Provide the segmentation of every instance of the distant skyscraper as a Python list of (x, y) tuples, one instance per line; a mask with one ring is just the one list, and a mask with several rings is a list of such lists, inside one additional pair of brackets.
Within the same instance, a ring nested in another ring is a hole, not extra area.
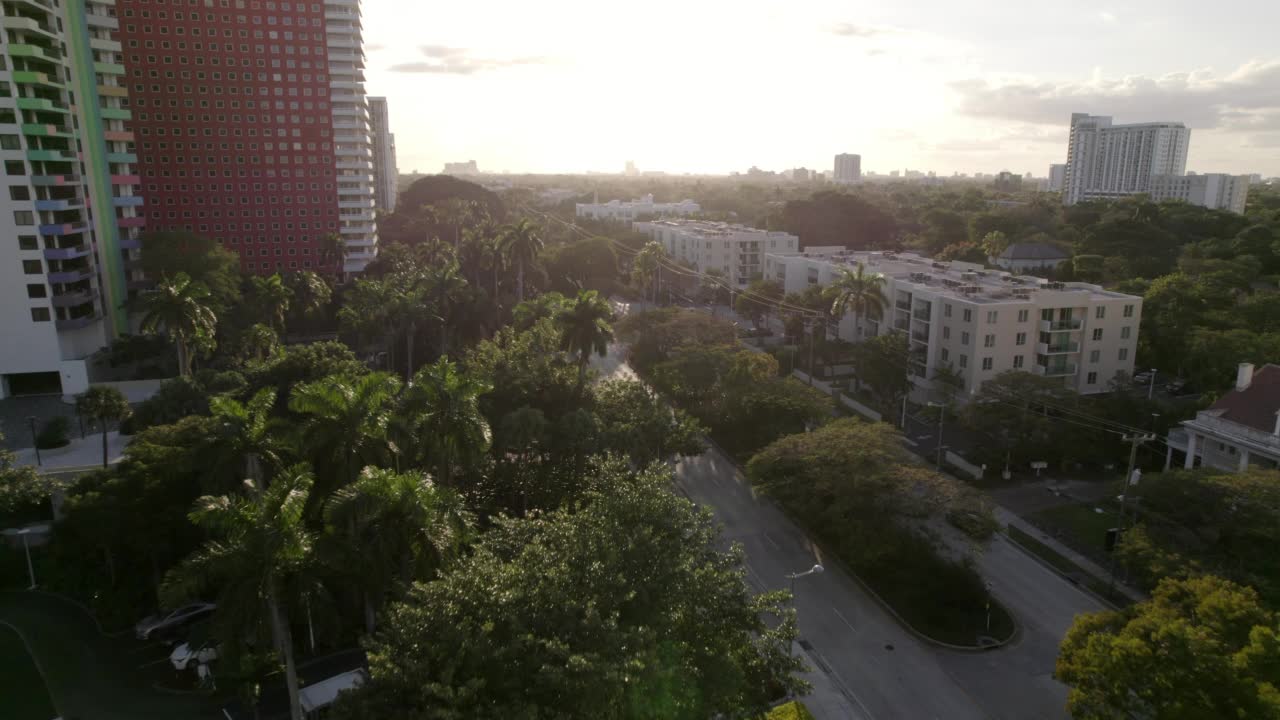
[(624, 175), (628, 177), (635, 177), (639, 175), (638, 169), (634, 161), (628, 160), (625, 165)]
[(464, 162), (452, 162), (446, 163), (443, 170), (443, 174), (450, 175), (470, 175), (479, 174), (478, 166), (475, 160)]
[(1123, 125), (1112, 125), (1112, 117), (1073, 113), (1071, 119), (1067, 160), (1064, 181), (1063, 202), (1069, 206), (1083, 200), (1117, 198), (1150, 192), (1152, 177), (1158, 175), (1184, 175), (1191, 131), (1180, 122), (1160, 122)]
[(396, 162), (394, 134), (390, 132), (388, 103), (385, 97), (369, 97), (369, 104), (371, 132), (373, 147), (375, 186), (374, 184), (376, 208), (385, 212), (394, 212), (396, 203), (398, 171)]
[(1051, 164), (1049, 169), (1047, 190), (1051, 192), (1061, 192), (1065, 186), (1066, 164)]
[(844, 153), (835, 156), (833, 180), (837, 183), (848, 184), (858, 183), (861, 179), (861, 155)]
[(114, 1), (132, 95), (133, 118), (150, 230), (184, 231), (212, 237), (240, 256), (245, 271), (262, 274), (331, 266), (324, 253), (326, 237), (338, 233), (346, 247), (341, 271), (360, 272), (377, 254), (372, 146), (363, 77), (364, 62), (359, 0), (325, 0), (321, 2), (170, 2), (168, 11), (147, 0)]

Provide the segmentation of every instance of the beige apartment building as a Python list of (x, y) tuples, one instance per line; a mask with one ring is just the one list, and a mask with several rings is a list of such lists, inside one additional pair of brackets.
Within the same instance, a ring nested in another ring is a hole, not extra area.
[(752, 281), (763, 274), (763, 258), (766, 253), (794, 253), (798, 250), (799, 238), (789, 233), (763, 230), (728, 223), (677, 219), (632, 223), (633, 229), (661, 243), (669, 256), (701, 272), (716, 270), (729, 282), (743, 289)]
[(1010, 369), (1061, 379), (1065, 386), (1081, 394), (1104, 392), (1117, 373), (1133, 373), (1142, 304), (1140, 297), (1109, 291), (1092, 284), (1055, 282), (958, 261), (938, 262), (912, 253), (854, 252), (829, 248), (809, 248), (804, 254), (766, 253), (763, 275), (782, 284), (788, 293), (799, 292), (811, 285), (829, 286), (843, 271), (864, 263), (867, 272), (884, 275), (885, 311), (879, 321), (864, 318), (859, 324), (860, 337), (854, 337), (854, 316), (848, 315), (838, 323), (838, 337), (850, 341), (888, 332), (906, 332), (913, 352), (911, 370), (917, 382), (917, 400), (929, 397), (937, 369), (949, 367), (963, 379), (963, 395), (972, 397), (984, 382)]

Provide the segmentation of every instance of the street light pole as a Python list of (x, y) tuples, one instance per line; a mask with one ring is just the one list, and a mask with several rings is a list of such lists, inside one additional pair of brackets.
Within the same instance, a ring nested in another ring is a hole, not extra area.
[[(1140, 445), (1155, 438), (1153, 434), (1125, 435), (1123, 439), (1131, 444), (1131, 448), (1127, 472), (1124, 479), (1123, 491), (1120, 498), (1120, 505), (1118, 513), (1118, 526), (1115, 540), (1118, 543), (1124, 530), (1125, 514), (1127, 503), (1127, 497), (1131, 487), (1134, 483), (1135, 477), (1137, 452)], [(1108, 596), (1114, 592), (1116, 568), (1116, 548), (1113, 547), (1111, 552), (1108, 588)]]
[[(789, 580), (792, 604), (795, 609), (795, 582), (797, 578), (803, 577), (814, 574), (820, 574), (824, 572), (825, 568), (820, 564), (815, 564), (808, 570), (789, 574), (785, 577)], [(794, 657), (794, 640), (789, 645), (789, 657)]]
[(36, 416), (28, 416), (27, 420), (28, 420), (37, 462), (37, 466), (41, 466), (42, 462), (36, 429)]
[(29, 573), (30, 585), (29, 589), (34, 590), (36, 586), (32, 561), (30, 553), (28, 540), (30, 528), (22, 528), (19, 532), (23, 539), (24, 550)]
[(1151, 376), (1149, 385), (1148, 400), (1153, 399), (1155, 378), (1156, 380), (1157, 369), (1152, 368), (1151, 371)]

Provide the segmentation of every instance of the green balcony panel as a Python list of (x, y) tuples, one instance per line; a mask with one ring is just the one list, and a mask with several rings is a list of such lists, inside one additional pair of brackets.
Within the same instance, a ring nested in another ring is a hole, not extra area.
[(12, 74), (13, 80), (20, 84), (33, 84), (57, 88), (64, 88), (62, 84), (51, 80), (47, 74), (38, 72), (30, 71), (15, 70)]
[(70, 137), (70, 133), (67, 128), (52, 124), (28, 123), (22, 125), (22, 133), (29, 136), (54, 137)]
[(132, 114), (128, 109), (114, 108), (104, 108), (100, 110), (102, 118), (107, 119), (128, 120), (132, 119)]
[(114, 63), (94, 62), (94, 68), (95, 72), (104, 74), (123, 75), (125, 74), (125, 69), (122, 64)]
[(49, 162), (72, 162), (75, 158), (60, 150), (29, 149), (27, 152), (28, 159), (32, 161)]
[(137, 163), (137, 155), (133, 153), (117, 153), (109, 152), (106, 156), (108, 163)]

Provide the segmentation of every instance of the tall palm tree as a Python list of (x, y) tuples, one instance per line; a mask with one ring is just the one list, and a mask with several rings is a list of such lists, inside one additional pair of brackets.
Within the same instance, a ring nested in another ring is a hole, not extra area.
[(479, 203), (461, 198), (455, 197), (447, 200), (440, 214), (445, 223), (452, 226), (454, 231), (453, 246), (456, 250), (461, 244), (463, 227), (477, 221), (487, 213)]
[(344, 272), (345, 249), (345, 239), (338, 233), (330, 233), (323, 238), (320, 249), (321, 257), (320, 262), (322, 266), (332, 266), (334, 275), (339, 276)]
[(430, 300), (433, 314), (440, 325), (440, 355), (448, 354), (449, 327), (448, 321), (464, 290), (468, 287), (468, 283), (460, 274), (458, 262), (451, 258), (444, 262), (438, 263), (426, 270), (424, 280), (427, 287), (426, 293)]
[(140, 330), (147, 334), (163, 334), (176, 344), (180, 374), (184, 376), (192, 375), (192, 352), (195, 348), (208, 345), (212, 341), (218, 320), (211, 306), (211, 294), (203, 284), (195, 282), (185, 273), (178, 273), (173, 278), (161, 281), (154, 289), (142, 296), (141, 305), (144, 313)]
[(339, 320), (344, 327), (366, 336), (377, 335), (394, 338), (403, 334), (406, 348), (406, 381), (410, 381), (414, 370), (414, 352), (420, 319), (435, 316), (424, 273), (417, 266), (407, 265), (382, 278), (360, 278), (345, 296), (344, 306), (339, 313)]
[(131, 414), (131, 407), (122, 392), (114, 387), (106, 386), (93, 386), (76, 398), (76, 409), (79, 414), (97, 421), (101, 429), (103, 468), (108, 467), (108, 442), (107, 435), (110, 422), (123, 420)]
[(249, 302), (268, 318), (268, 325), (279, 332), (284, 330), (285, 320), (293, 294), (292, 290), (287, 286), (279, 273), (268, 276), (254, 276), (249, 279)]
[(329, 489), (335, 489), (354, 482), (361, 467), (386, 463), (389, 458), (387, 428), (394, 399), (401, 387), (400, 381), (388, 373), (372, 373), (358, 378), (334, 376), (297, 386), (292, 392), (289, 404), (290, 410), (304, 417), (300, 429), (300, 443), (308, 452), (316, 468), (331, 468)]
[[(854, 316), (854, 342), (860, 342), (860, 324), (863, 317), (881, 318), (888, 301), (884, 295), (885, 277), (879, 273), (866, 273), (864, 263), (858, 262), (855, 273), (843, 268), (837, 280), (829, 286), (833, 297), (831, 312), (838, 324), (846, 312), (852, 312)], [(855, 366), (855, 384), (860, 387), (861, 382), (857, 368)], [(857, 360), (856, 355), (854, 361), (856, 366)], [(810, 373), (814, 372), (811, 366)]]
[(245, 404), (227, 395), (216, 395), (208, 398), (216, 434), (210, 440), (215, 452), (208, 454), (213, 461), (205, 470), (205, 475), (212, 478), (215, 487), (225, 487), (227, 478), (248, 478), (261, 483), (271, 471), (282, 467), (286, 448), (279, 440), (283, 423), (272, 415), (277, 395), (275, 388), (265, 388), (258, 391)]
[(421, 369), (415, 376), (412, 386), (404, 395), (398, 412), (414, 430), (415, 435), (429, 465), (434, 468), (436, 477), (446, 486), (451, 486), (455, 469), (459, 467), (470, 468), (487, 452), (491, 441), (490, 426), (479, 408), (478, 398), (492, 387), (468, 375), (443, 356), (436, 362)]
[(216, 621), (223, 627), (231, 629), (229, 637), (244, 638), (244, 628), (260, 627), (264, 609), (274, 644), (284, 663), (292, 720), (303, 720), (285, 589), (313, 562), (313, 538), (306, 528), (303, 517), (313, 483), (311, 475), (305, 466), (297, 466), (278, 476), (265, 488), (255, 480), (244, 480), (244, 494), (200, 497), (189, 516), (192, 523), (205, 531), (211, 539), (168, 573), (161, 595), (175, 604), (212, 592), (218, 606)]
[(437, 487), (428, 476), (414, 472), (398, 473), (385, 469), (366, 467), (354, 483), (337, 491), (325, 502), (324, 515), (326, 530), (324, 546), (330, 561), (361, 588), (367, 634), (374, 632), (377, 612), (385, 599), (384, 594), (398, 584), (429, 578), (446, 562), (458, 554), (468, 533), (469, 521), (459, 494), (448, 489)]
[(332, 288), (324, 279), (312, 271), (305, 270), (300, 272), (291, 273), (286, 284), (292, 295), (290, 302), (290, 308), (293, 312), (295, 319), (300, 320), (315, 317), (330, 304), (332, 297)]
[(544, 242), (540, 236), (536, 224), (525, 218), (512, 225), (508, 225), (503, 232), (500, 244), (501, 253), (508, 261), (515, 264), (517, 271), (517, 302), (524, 301), (524, 277), (526, 268), (532, 266), (544, 246)]
[(260, 362), (272, 356), (279, 350), (280, 344), (278, 335), (273, 328), (266, 324), (258, 323), (243, 331), (240, 338), (240, 354), (243, 361), (247, 362), (251, 359)]
[(657, 282), (660, 269), (660, 261), (666, 254), (662, 245), (656, 241), (650, 241), (642, 248), (633, 261), (632, 269), (633, 281), (642, 290), (652, 289), (651, 298), (655, 305), (658, 300), (658, 291)]
[(584, 387), (587, 367), (593, 352), (602, 357), (607, 353), (609, 344), (613, 338), (611, 323), (614, 317), (611, 305), (594, 290), (580, 290), (577, 298), (560, 311), (555, 320), (559, 333), (561, 350), (576, 357), (578, 368), (577, 395), (581, 397)]

